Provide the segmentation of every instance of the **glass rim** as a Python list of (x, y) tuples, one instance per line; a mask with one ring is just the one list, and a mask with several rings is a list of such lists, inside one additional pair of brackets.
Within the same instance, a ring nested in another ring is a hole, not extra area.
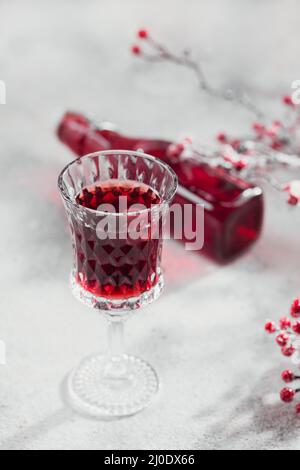
[[(123, 216), (136, 217), (153, 211), (158, 207), (170, 204), (176, 194), (178, 187), (178, 177), (171, 167), (160, 159), (143, 152), (126, 150), (109, 150), (105, 151), (99, 151), (78, 157), (63, 168), (58, 178), (58, 188), (63, 199), (74, 207), (74, 208), (82, 210), (93, 215), (122, 217)], [(173, 188), (171, 188), (168, 194), (160, 203), (156, 204), (149, 208), (133, 212), (106, 212), (84, 207), (71, 198), (67, 191), (63, 178), (68, 169), (83, 159), (86, 159), (98, 156), (106, 156), (109, 155), (130, 155), (143, 158), (159, 164), (161, 166), (173, 177)]]

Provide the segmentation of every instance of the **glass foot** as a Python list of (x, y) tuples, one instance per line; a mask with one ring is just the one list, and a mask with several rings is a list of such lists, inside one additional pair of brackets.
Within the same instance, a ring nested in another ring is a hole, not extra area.
[(77, 411), (92, 417), (101, 418), (114, 418), (132, 415), (144, 409), (151, 401), (157, 392), (159, 387), (158, 379), (156, 374), (152, 367), (144, 361), (136, 357), (124, 355), (120, 358), (109, 360), (107, 356), (103, 355), (99, 355), (84, 360), (79, 367), (71, 373), (68, 382), (68, 397), (73, 408)]

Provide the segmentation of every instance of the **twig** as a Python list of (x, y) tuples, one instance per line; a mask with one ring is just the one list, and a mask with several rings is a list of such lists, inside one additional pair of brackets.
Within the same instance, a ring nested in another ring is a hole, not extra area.
[(246, 109), (253, 114), (254, 114), (257, 119), (264, 119), (265, 117), (264, 113), (250, 100), (246, 93), (228, 89), (224, 90), (218, 89), (211, 86), (207, 79), (204, 71), (201, 65), (192, 58), (189, 50), (185, 50), (180, 56), (173, 53), (165, 46), (157, 42), (151, 37), (147, 36), (147, 42), (152, 49), (154, 53), (151, 54), (140, 51), (140, 55), (148, 62), (169, 62), (179, 66), (185, 67), (191, 70), (196, 76), (200, 90), (205, 92), (212, 97), (226, 101), (235, 104), (237, 104)]

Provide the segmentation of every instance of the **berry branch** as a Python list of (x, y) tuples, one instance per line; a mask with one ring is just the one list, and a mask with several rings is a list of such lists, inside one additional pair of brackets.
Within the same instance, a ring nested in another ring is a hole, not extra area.
[(145, 61), (153, 63), (169, 62), (188, 69), (193, 72), (196, 77), (200, 89), (212, 97), (236, 104), (246, 109), (260, 119), (264, 118), (264, 114), (249, 98), (245, 92), (231, 89), (223, 90), (218, 89), (211, 86), (201, 65), (197, 61), (192, 58), (190, 49), (185, 49), (182, 53), (177, 55), (169, 50), (165, 45), (161, 44), (152, 38), (147, 30), (142, 29), (137, 32), (138, 39), (145, 41), (150, 52), (145, 51), (141, 46), (136, 44), (132, 46), (132, 52), (134, 55), (142, 57)]
[(241, 177), (256, 184), (260, 182), (266, 183), (278, 191), (287, 195), (288, 199), (288, 203), (292, 206), (297, 206), (300, 201), (300, 181), (298, 180), (282, 183), (271, 173), (275, 170), (293, 168), (300, 171), (300, 158), (295, 155), (290, 155), (277, 151), (271, 150), (265, 144), (251, 140), (243, 142), (238, 141), (222, 143), (221, 149), (203, 149), (193, 145), (192, 139), (185, 139), (177, 144), (172, 144), (169, 148), (169, 157), (176, 159), (196, 159), (202, 163), (214, 167), (222, 167), (237, 177)]
[[(277, 324), (272, 321), (268, 321), (265, 325), (265, 331), (271, 335), (275, 335), (275, 341), (281, 349), (281, 353), (286, 357), (292, 358), (294, 364), (298, 364), (298, 368), (300, 369), (300, 323), (299, 319), (300, 317), (300, 299), (296, 299), (293, 303), (291, 308), (290, 317), (282, 317)], [(280, 395), (281, 400), (286, 403), (290, 403), (293, 402), (297, 394), (300, 394), (300, 389), (297, 388), (286, 387), (281, 390)], [(282, 372), (281, 378), (285, 384), (292, 384), (293, 382), (300, 381), (300, 375), (295, 373), (288, 369)], [(297, 414), (300, 415), (300, 402), (296, 407)]]
[(283, 120), (273, 120), (270, 124), (266, 124), (267, 120), (263, 113), (254, 105), (244, 93), (240, 93), (229, 90), (225, 91), (216, 89), (209, 84), (201, 65), (192, 59), (190, 51), (185, 50), (182, 54), (177, 55), (169, 51), (167, 47), (155, 41), (144, 28), (137, 32), (138, 39), (146, 44), (150, 52), (146, 52), (144, 48), (137, 44), (132, 47), (132, 54), (142, 57), (149, 62), (157, 62), (168, 61), (191, 70), (196, 74), (200, 88), (213, 97), (237, 103), (252, 111), (258, 119), (252, 126), (251, 135), (240, 138), (233, 138), (224, 133), (220, 133), (216, 138), (221, 147), (209, 149), (202, 149), (193, 145), (191, 139), (186, 139), (182, 142), (170, 145), (169, 152), (171, 157), (178, 158), (196, 158), (205, 164), (212, 166), (220, 166), (232, 173), (243, 177), (256, 184), (260, 182), (267, 183), (278, 191), (287, 195), (288, 203), (292, 206), (300, 206), (300, 179), (282, 183), (272, 174), (275, 170), (287, 169), (300, 170), (300, 107), (295, 104), (290, 96), (284, 96), (282, 100), (287, 112)]

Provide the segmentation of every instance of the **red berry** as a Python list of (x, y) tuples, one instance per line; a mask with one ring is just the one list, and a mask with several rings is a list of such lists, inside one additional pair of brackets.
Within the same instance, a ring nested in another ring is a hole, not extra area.
[(266, 133), (268, 137), (273, 138), (275, 138), (277, 135), (277, 129), (276, 129), (272, 127), (268, 128), (270, 129), (267, 129)]
[(238, 150), (239, 149), (241, 145), (241, 141), (238, 139), (234, 139), (233, 141), (232, 139), (231, 146), (236, 150)]
[(300, 402), (296, 407), (296, 412), (299, 416), (300, 414)]
[(280, 150), (284, 147), (284, 143), (280, 140), (276, 138), (275, 138), (271, 144), (271, 148), (274, 150), (280, 151), (278, 150)]
[(260, 123), (254, 123), (253, 126), (254, 131), (260, 136), (263, 136), (265, 132), (265, 130), (266, 130), (264, 125)]
[(295, 348), (292, 346), (288, 346), (290, 347), (283, 347), (282, 350), (282, 354), (287, 357), (292, 357), (295, 352)]
[(275, 323), (270, 321), (271, 322), (267, 322), (265, 326), (265, 331), (270, 334), (272, 334), (276, 332), (277, 330), (276, 324)]
[(179, 154), (183, 152), (185, 150), (185, 146), (184, 143), (180, 142), (182, 143), (178, 143), (176, 147), (177, 147), (177, 150)]
[(248, 165), (246, 161), (244, 160), (239, 160), (235, 162), (234, 161), (234, 166), (237, 171), (241, 171), (245, 169)]
[(298, 320), (292, 327), (293, 331), (297, 334), (300, 335), (300, 323)]
[(148, 39), (149, 35), (148, 31), (146, 29), (142, 29), (138, 31), (138, 37), (141, 39)]
[(283, 103), (288, 106), (294, 106), (293, 100), (292, 100), (291, 96), (287, 95), (283, 97)]
[(291, 309), (291, 315), (295, 318), (299, 318), (300, 316), (300, 299), (296, 299), (293, 303)]
[(282, 317), (279, 322), (280, 328), (283, 330), (285, 330), (291, 327), (292, 323), (290, 319), (287, 317)]
[(135, 55), (141, 55), (142, 53), (142, 51), (140, 47), (136, 45), (134, 45), (133, 47), (132, 45), (131, 52)]
[(217, 135), (217, 139), (219, 142), (224, 144), (227, 143), (228, 140), (226, 134), (224, 133), (220, 133)]
[(288, 346), (287, 345), (289, 340), (289, 336), (287, 334), (283, 333), (282, 333), (278, 335), (277, 334), (276, 340), (277, 344), (282, 347)]
[(292, 206), (297, 206), (299, 202), (299, 200), (296, 196), (292, 195), (290, 195), (288, 200), (288, 204)]
[(294, 400), (296, 392), (293, 389), (289, 388), (285, 388), (281, 391), (280, 396), (282, 401), (286, 403), (290, 403)]
[(285, 370), (282, 374), (282, 378), (284, 382), (289, 383), (293, 382), (295, 380), (295, 376), (293, 372), (289, 370)]

